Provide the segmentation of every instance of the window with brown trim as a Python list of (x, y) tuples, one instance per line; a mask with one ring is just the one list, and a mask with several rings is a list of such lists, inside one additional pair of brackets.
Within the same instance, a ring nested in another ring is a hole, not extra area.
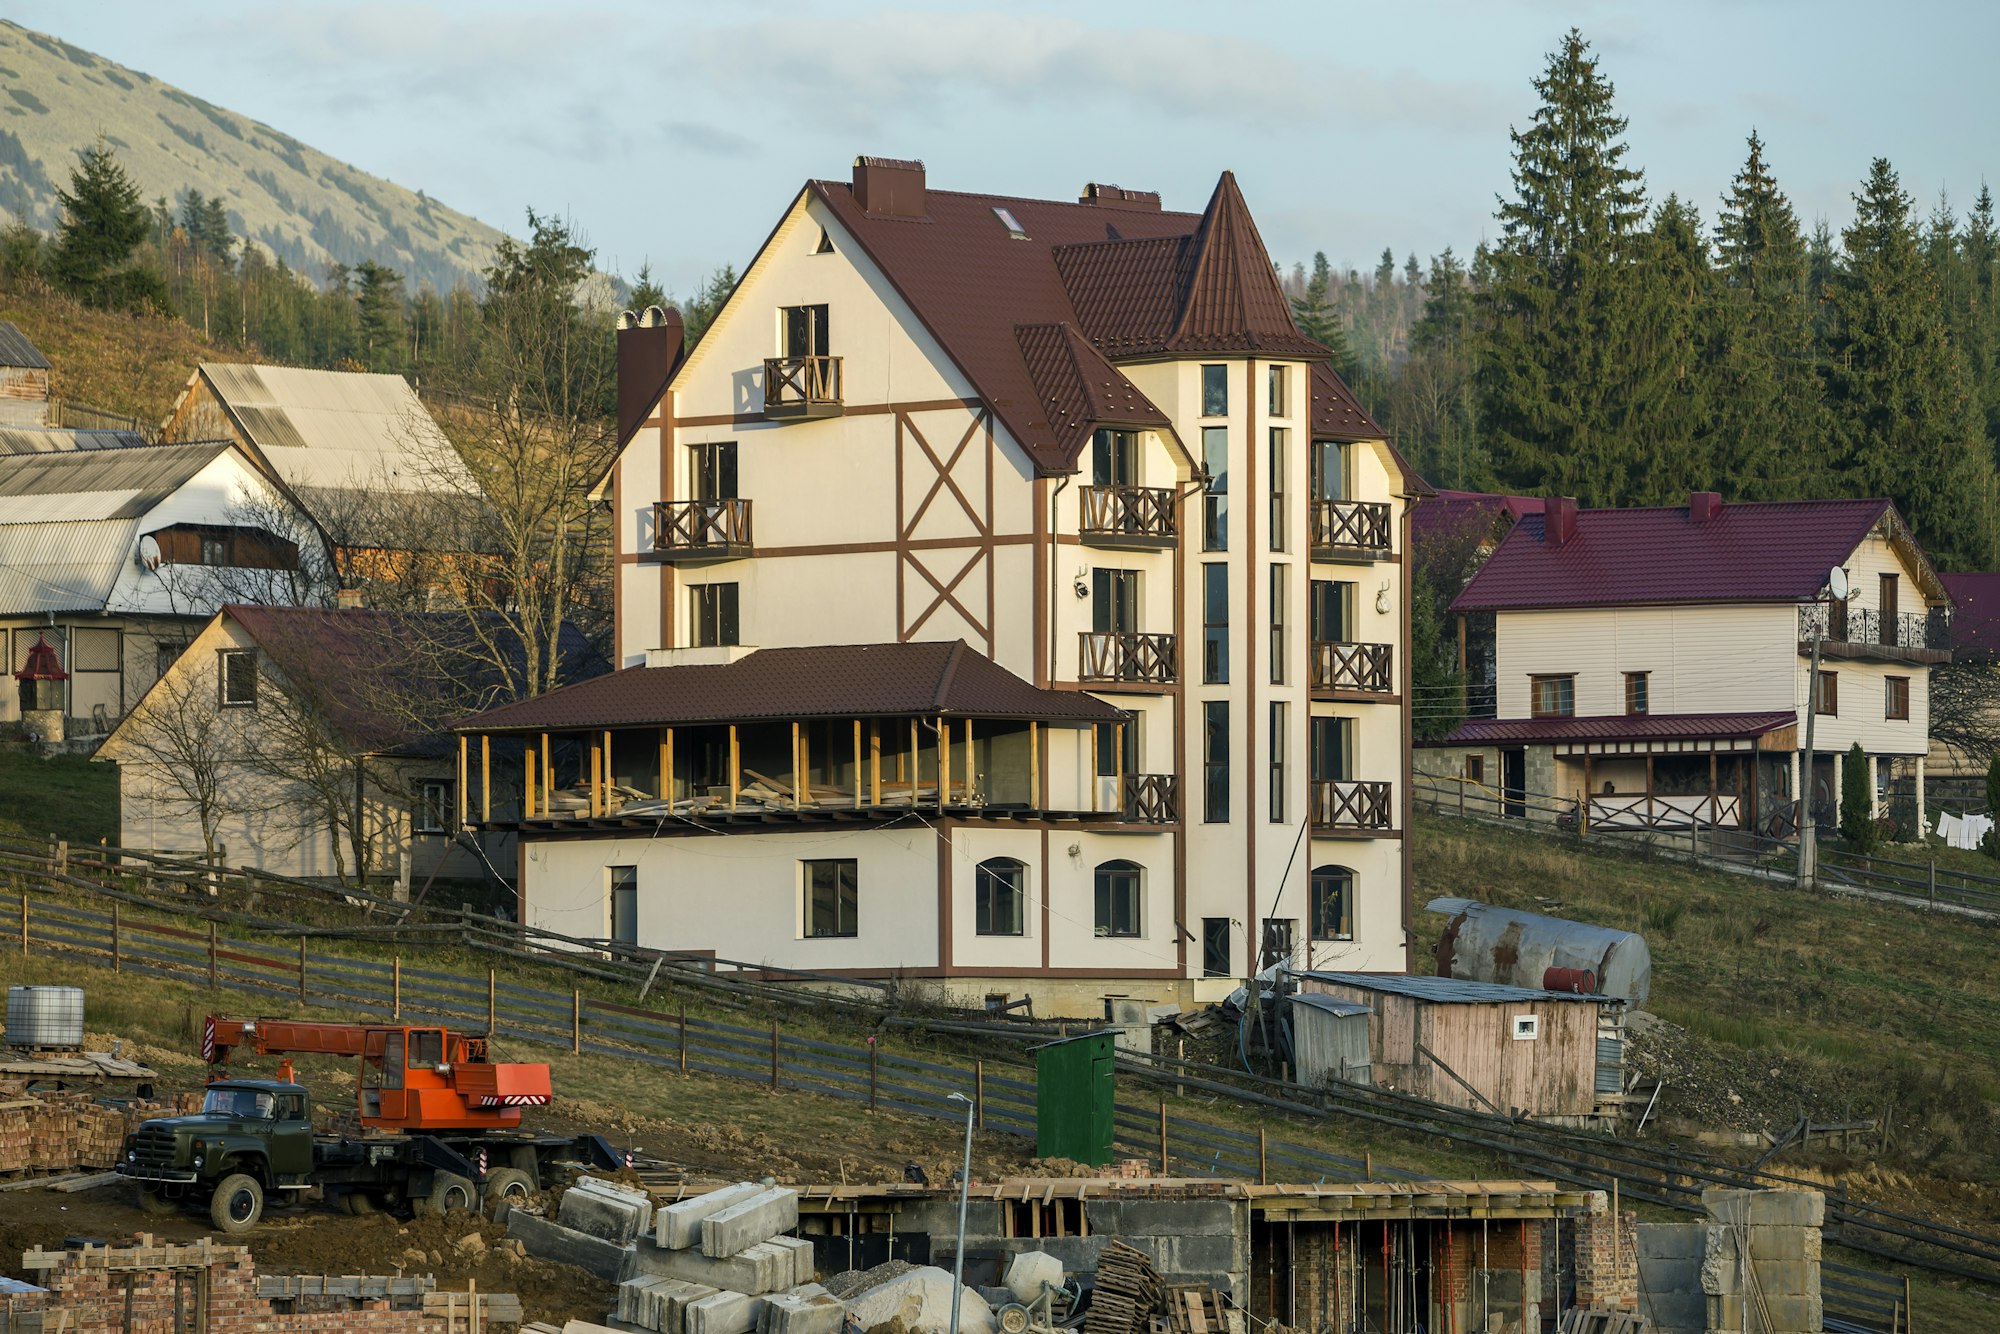
[(1531, 676), (1531, 715), (1537, 718), (1575, 716), (1574, 688), (1575, 678), (1573, 674)]
[(1910, 718), (1910, 681), (1908, 677), (1888, 675), (1885, 679), (1885, 719), (1906, 720)]
[(1644, 715), (1649, 713), (1649, 672), (1625, 672), (1624, 677), (1624, 712), (1628, 715)]
[(1480, 755), (1466, 755), (1463, 762), (1463, 775), (1465, 780), (1470, 783), (1483, 785), (1485, 781), (1485, 757)]
[(1818, 686), (1815, 698), (1815, 714), (1822, 716), (1838, 716), (1838, 691), (1837, 672), (1822, 670), (1818, 677)]

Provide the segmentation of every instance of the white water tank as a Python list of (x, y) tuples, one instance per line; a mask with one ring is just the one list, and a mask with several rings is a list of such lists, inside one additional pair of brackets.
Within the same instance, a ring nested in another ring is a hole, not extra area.
[(80, 1049), (84, 1039), (84, 991), (78, 987), (39, 985), (15, 985), (8, 988), (6, 1020), (6, 1041), (9, 1046)]

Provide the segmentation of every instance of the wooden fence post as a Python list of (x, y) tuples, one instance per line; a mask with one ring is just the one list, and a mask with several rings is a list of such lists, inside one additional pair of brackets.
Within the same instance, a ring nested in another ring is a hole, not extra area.
[(212, 991), (218, 987), (218, 969), (217, 924), (211, 920), (208, 925), (207, 959), (208, 965), (208, 986)]
[(977, 1128), (984, 1130), (983, 1074), (983, 1060), (976, 1059), (974, 1065), (975, 1086), (974, 1097), (974, 1120)]
[(1928, 875), (1929, 895), (1930, 908), (1934, 911), (1937, 903), (1937, 864), (1934, 856), (1930, 859)]
[(871, 1112), (877, 1110), (878, 1080), (878, 1047), (875, 1039), (871, 1037), (868, 1042), (869, 1052), (869, 1086), (868, 1105)]
[(115, 899), (111, 906), (111, 948), (112, 964), (114, 973), (122, 972), (121, 928), (122, 922), (121, 903)]
[(770, 1044), (770, 1087), (774, 1092), (779, 1088), (779, 1026), (774, 1021), (771, 1027)]
[(581, 1055), (583, 1002), (580, 988), (573, 988), (572, 1039), (572, 1055)]
[(401, 1014), (401, 971), (400, 952), (392, 955), (392, 1020), (400, 1020)]
[(679, 1053), (679, 1069), (684, 1076), (688, 1069), (687, 1021), (685, 1002), (679, 1006), (678, 1019)]
[(28, 896), (24, 885), (20, 894), (20, 916), (19, 937), (21, 954), (25, 958), (29, 953), (29, 913)]
[(1166, 1098), (1161, 1098), (1159, 1105), (1159, 1174), (1164, 1177), (1168, 1174), (1168, 1115)]
[(1260, 1123), (1258, 1138), (1259, 1158), (1258, 1178), (1260, 1186), (1268, 1183), (1267, 1137), (1265, 1128)]
[(489, 966), (488, 975), (487, 1002), (487, 1033), (490, 1038), (497, 1026), (497, 1005), (496, 1001), (497, 981), (496, 969)]
[(1913, 1312), (1911, 1302), (1910, 1281), (1908, 1277), (1903, 1276), (1903, 1334), (1914, 1334)]
[(298, 999), (303, 1004), (307, 999), (308, 988), (307, 977), (307, 938), (302, 934), (299, 938), (298, 965)]
[(58, 874), (64, 875), (68, 874), (69, 860), (69, 844), (67, 839), (60, 839), (56, 843), (57, 861), (56, 869)]

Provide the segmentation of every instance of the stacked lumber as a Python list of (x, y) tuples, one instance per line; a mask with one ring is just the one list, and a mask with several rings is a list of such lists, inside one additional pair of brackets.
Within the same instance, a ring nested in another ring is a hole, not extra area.
[(1094, 1290), (1084, 1326), (1085, 1334), (1146, 1334), (1152, 1318), (1160, 1309), (1164, 1292), (1160, 1276), (1146, 1253), (1115, 1239), (1109, 1242), (1099, 1256)]

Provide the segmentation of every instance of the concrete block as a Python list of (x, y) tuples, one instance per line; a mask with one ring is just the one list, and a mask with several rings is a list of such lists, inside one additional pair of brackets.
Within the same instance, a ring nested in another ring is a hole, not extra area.
[(787, 1236), (777, 1236), (769, 1239), (768, 1244), (791, 1253), (793, 1258), (792, 1281), (787, 1287), (811, 1284), (815, 1276), (814, 1248), (810, 1241), (803, 1238)]
[(766, 1300), (757, 1328), (757, 1334), (841, 1334), (847, 1320), (848, 1308), (819, 1285), (813, 1284), (769, 1296)]
[(538, 1258), (575, 1265), (608, 1280), (618, 1281), (633, 1248), (579, 1231), (515, 1209), (508, 1217), (508, 1235), (521, 1241), (528, 1253)]
[(1220, 1235), (1199, 1235), (1120, 1238), (1150, 1253), (1163, 1278), (1169, 1281), (1191, 1281), (1215, 1275), (1227, 1275), (1235, 1266), (1236, 1251), (1233, 1237), (1226, 1233)]
[(731, 1292), (719, 1292), (688, 1305), (684, 1313), (682, 1334), (748, 1334), (756, 1328), (764, 1302), (764, 1298)]
[(1683, 1260), (1697, 1265), (1705, 1251), (1705, 1225), (1696, 1223), (1680, 1224), (1640, 1223), (1637, 1230), (1637, 1251), (1642, 1264), (1648, 1260)]
[(1756, 1288), (1767, 1297), (1774, 1295), (1795, 1296), (1817, 1295), (1820, 1291), (1819, 1265), (1795, 1260), (1767, 1260), (1752, 1257), (1751, 1268)]
[(1149, 1200), (1123, 1199), (1085, 1201), (1086, 1216), (1090, 1231), (1131, 1241), (1140, 1237), (1231, 1234), (1235, 1224), (1233, 1202), (1223, 1199)]
[(758, 1243), (731, 1257), (711, 1258), (691, 1249), (671, 1250), (644, 1245), (632, 1249), (626, 1270), (618, 1276), (622, 1279), (644, 1276), (662, 1276), (755, 1296), (780, 1291), (792, 1285), (793, 1266), (797, 1263), (791, 1251), (768, 1243)]
[(659, 1246), (666, 1249), (679, 1250), (696, 1246), (701, 1238), (701, 1222), (710, 1216), (737, 1203), (763, 1193), (764, 1188), (755, 1183), (739, 1183), (659, 1208), (656, 1218), (656, 1239)]
[(618, 1317), (644, 1328), (670, 1334), (679, 1334), (679, 1326), (671, 1321), (681, 1307), (672, 1303), (678, 1299), (684, 1304), (690, 1294), (696, 1297), (711, 1295), (715, 1289), (661, 1276), (643, 1276), (628, 1279), (620, 1284)]
[(701, 1247), (703, 1254), (711, 1258), (721, 1258), (734, 1255), (750, 1246), (796, 1228), (798, 1221), (798, 1193), (788, 1188), (776, 1187), (730, 1204), (703, 1219), (701, 1225)]
[(1825, 1222), (1823, 1193), (1810, 1190), (1743, 1190), (1712, 1187), (1704, 1190), (1702, 1197), (1704, 1207), (1715, 1222), (1737, 1225), (1819, 1227)]
[(653, 1214), (650, 1196), (644, 1192), (592, 1177), (583, 1177), (565, 1191), (558, 1206), (557, 1221), (562, 1225), (621, 1245), (635, 1240), (649, 1230)]

